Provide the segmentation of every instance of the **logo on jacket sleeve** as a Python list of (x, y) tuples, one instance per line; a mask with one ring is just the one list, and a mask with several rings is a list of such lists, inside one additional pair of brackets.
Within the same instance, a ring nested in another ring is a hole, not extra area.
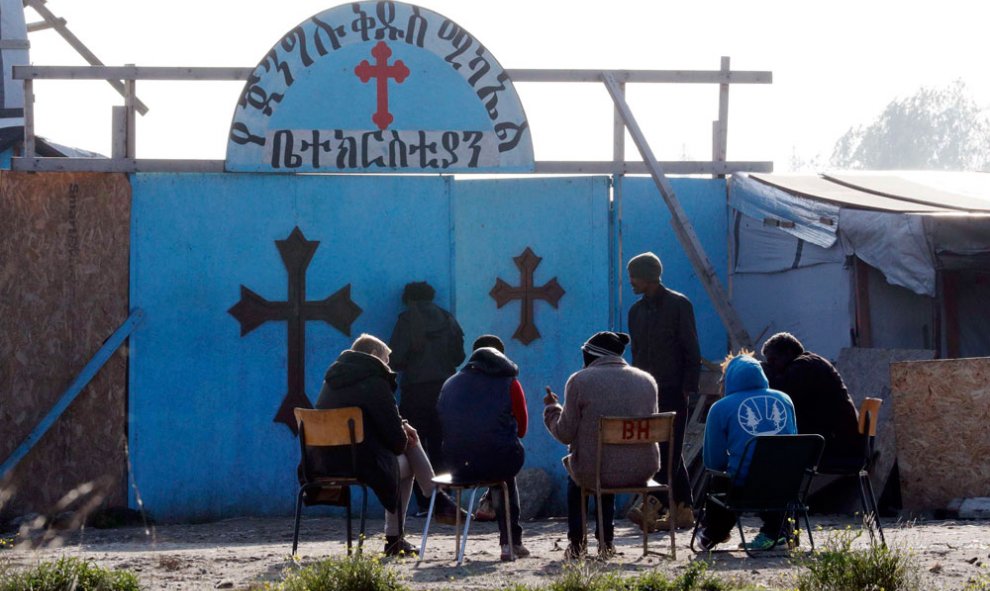
[(772, 435), (780, 433), (786, 427), (788, 416), (786, 406), (779, 400), (771, 396), (756, 396), (747, 399), (740, 404), (737, 413), (737, 417), (739, 424), (744, 431), (753, 436)]

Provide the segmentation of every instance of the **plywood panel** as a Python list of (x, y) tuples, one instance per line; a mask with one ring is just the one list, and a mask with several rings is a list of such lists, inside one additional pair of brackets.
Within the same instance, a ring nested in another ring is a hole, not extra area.
[(891, 365), (891, 381), (895, 425), (898, 433), (897, 446), (904, 508), (908, 510), (927, 510), (945, 508), (953, 498), (987, 496), (990, 491), (990, 438), (985, 434), (990, 420), (990, 358), (965, 359), (895, 363)]
[(879, 454), (876, 460), (871, 478), (874, 489), (878, 494), (883, 491), (896, 459), (896, 432), (893, 419), (894, 413), (890, 393), (890, 366), (892, 362), (926, 360), (930, 360), (935, 356), (932, 350), (854, 348), (845, 348), (840, 351), (836, 365), (857, 408), (866, 397), (880, 398), (884, 401), (879, 414), (876, 448)]
[[(125, 175), (93, 173), (23, 173), (3, 171), (0, 175), (0, 393), (0, 458), (6, 458), (37, 425), (109, 335), (126, 319), (128, 308), (128, 278), (130, 187)], [(108, 490), (110, 503), (121, 504), (125, 501), (125, 397), (126, 357), (123, 351), (117, 353), (12, 473), (4, 485), (15, 494), (1, 510), (4, 516), (47, 511), (64, 495), (82, 483), (98, 481)]]

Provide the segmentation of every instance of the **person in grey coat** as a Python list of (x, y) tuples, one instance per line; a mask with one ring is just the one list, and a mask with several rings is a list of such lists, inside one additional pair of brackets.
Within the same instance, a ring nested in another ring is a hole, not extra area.
[[(621, 357), (630, 338), (625, 333), (599, 332), (583, 344), (582, 349), (585, 368), (571, 375), (566, 384), (563, 407), (548, 385), (545, 399), (544, 422), (552, 437), (568, 446), (569, 454), (562, 460), (568, 472), (568, 535), (570, 543), (565, 556), (574, 560), (584, 553), (581, 515), (588, 507), (581, 507), (580, 487), (592, 487), (595, 482), (595, 465), (598, 440), (599, 419), (604, 416), (647, 416), (658, 412), (656, 381), (647, 373), (631, 366)], [(604, 487), (634, 486), (643, 484), (660, 469), (659, 449), (655, 443), (606, 448), (603, 452), (601, 479)], [(614, 523), (614, 495), (601, 495), (603, 523), (596, 526), (602, 533), (599, 554), (606, 557), (614, 553), (613, 539)]]

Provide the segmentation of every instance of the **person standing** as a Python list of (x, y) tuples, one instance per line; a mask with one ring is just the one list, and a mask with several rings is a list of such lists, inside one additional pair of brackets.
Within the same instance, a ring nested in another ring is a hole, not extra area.
[(504, 355), (504, 345), (498, 337), (486, 335), (475, 341), (474, 350), (465, 367), (446, 381), (441, 391), (437, 408), (444, 434), (443, 451), (454, 478), (460, 481), (504, 481), (508, 487), (509, 523), (507, 528), (505, 501), (498, 487), (490, 491), (498, 525), (502, 561), (528, 556), (529, 552), (522, 544), (522, 529), (519, 523), (520, 506), (516, 478), (524, 463), (525, 453), (521, 440), (527, 431), (528, 421), (525, 394), (518, 380), (518, 366)]
[[(570, 376), (566, 384), (563, 407), (548, 385), (544, 403), (544, 424), (556, 441), (568, 445), (569, 454), (562, 459), (569, 476), (567, 492), (569, 546), (564, 554), (566, 559), (578, 559), (585, 553), (582, 514), (587, 512), (587, 506), (581, 507), (581, 488), (593, 488), (596, 480), (596, 459), (600, 418), (608, 416), (648, 416), (657, 413), (657, 391), (654, 379), (645, 372), (629, 366), (622, 356), (630, 336), (624, 333), (598, 332), (581, 346), (584, 368)], [(603, 450), (601, 482), (604, 487), (641, 486), (660, 469), (660, 456), (657, 444), (611, 446)], [(607, 558), (613, 554), (615, 495), (601, 495), (603, 523), (596, 524), (596, 536), (599, 540), (598, 555)]]
[[(661, 281), (662, 267), (660, 259), (651, 251), (633, 257), (628, 263), (627, 269), (633, 292), (643, 297), (633, 304), (629, 312), (628, 327), (631, 337), (632, 365), (649, 373), (657, 382), (659, 393), (659, 412), (676, 412), (674, 448), (672, 452), (674, 457), (672, 492), (676, 507), (668, 508), (667, 518), (675, 519), (675, 527), (692, 527), (694, 522), (692, 491), (682, 454), (689, 398), (698, 392), (700, 373), (700, 352), (692, 304), (687, 297), (664, 286)], [(667, 528), (663, 518), (655, 518), (663, 506), (659, 495), (648, 495), (641, 504), (630, 512), (629, 518), (639, 526), (645, 520), (648, 529)], [(667, 475), (666, 470), (656, 475), (656, 481), (667, 484)], [(661, 449), (661, 457), (668, 457), (665, 444)]]
[[(391, 350), (391, 367), (401, 374), (399, 411), (416, 430), (432, 465), (439, 473), (445, 470), (442, 448), (442, 431), (436, 408), (440, 391), (444, 383), (465, 359), (462, 329), (452, 314), (433, 303), (435, 291), (427, 282), (411, 282), (404, 287), (402, 300), (407, 309), (399, 315), (389, 343)], [(425, 516), (430, 502), (417, 488), (416, 495), (418, 508), (417, 516)]]

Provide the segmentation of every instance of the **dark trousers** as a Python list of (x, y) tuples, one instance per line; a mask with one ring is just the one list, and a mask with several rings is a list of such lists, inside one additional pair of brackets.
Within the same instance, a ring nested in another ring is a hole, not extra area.
[[(508, 485), (509, 499), (511, 538), (513, 545), (521, 545), (522, 529), (519, 523), (520, 509), (518, 490), (515, 477), (505, 481)], [(506, 529), (504, 500), (501, 488), (492, 488), (490, 492), (493, 508), (494, 508), (499, 529), (499, 542), (502, 546), (509, 544), (509, 533)]]
[[(418, 433), (421, 444), (434, 470), (437, 475), (445, 471), (442, 450), (442, 430), (436, 407), (439, 395), (443, 382), (428, 382), (420, 384), (404, 385), (402, 388), (399, 409), (400, 413)], [(429, 500), (418, 487), (413, 487), (419, 509), (426, 510), (429, 506)]]
[[(718, 542), (727, 538), (736, 523), (737, 518), (736, 514), (725, 509), (716, 503), (708, 502), (706, 497), (705, 506), (701, 516), (700, 527), (705, 536), (711, 540)], [(784, 512), (760, 512), (759, 516), (763, 523), (759, 531), (772, 539), (776, 539), (781, 533), (781, 527), (786, 516)], [(723, 493), (729, 491), (730, 481), (726, 478), (713, 478), (708, 485), (708, 493)], [(784, 531), (782, 535), (789, 535), (789, 531)]]
[[(588, 505), (582, 506), (581, 499), (581, 489), (572, 479), (568, 478), (567, 498), (568, 502), (568, 538), (571, 544), (580, 546), (583, 542), (585, 533), (582, 527), (582, 513), (588, 513)], [(604, 524), (604, 543), (612, 543), (614, 536), (615, 494), (601, 495), (602, 511)], [(603, 524), (597, 524), (597, 510), (592, 518), (596, 521), (595, 538), (599, 537), (599, 529)]]
[[(659, 399), (659, 412), (676, 412), (674, 431), (673, 460), (674, 458), (672, 492), (675, 503), (683, 503), (689, 506), (693, 506), (693, 496), (686, 467), (683, 460), (682, 451), (687, 419), (688, 407), (687, 399), (681, 390), (669, 390), (661, 388)], [(667, 461), (668, 445), (660, 444), (661, 471), (656, 474), (655, 479), (658, 483), (667, 484), (667, 469), (664, 463)], [(657, 499), (666, 504), (666, 494), (652, 493)]]

